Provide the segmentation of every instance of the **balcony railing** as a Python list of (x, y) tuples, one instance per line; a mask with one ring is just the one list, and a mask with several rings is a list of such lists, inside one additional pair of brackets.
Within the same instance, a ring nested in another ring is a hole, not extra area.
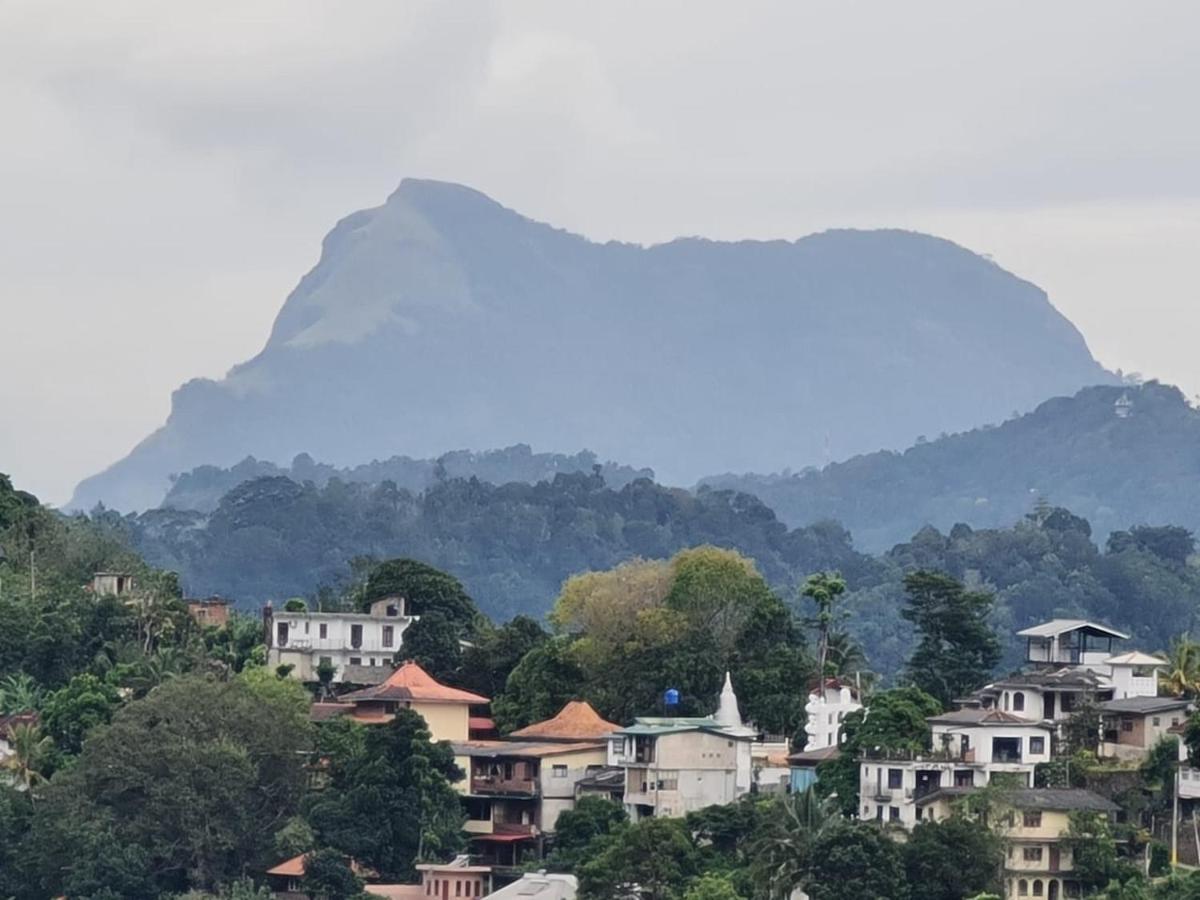
[(991, 759), (992, 763), (1010, 764), (1018, 764), (1022, 762), (1022, 758), (1020, 752), (1004, 751), (993, 751)]
[(964, 750), (953, 749), (923, 750), (876, 748), (867, 748), (862, 751), (861, 758), (866, 760), (879, 761), (975, 763), (975, 748)]
[(506, 777), (499, 775), (473, 775), (471, 779), (471, 789), (473, 793), (494, 794), (515, 794), (535, 796), (539, 793), (539, 782), (537, 778), (529, 777)]
[(494, 825), (494, 833), (501, 835), (523, 835), (534, 836), (538, 833), (535, 825), (526, 823), (496, 822)]

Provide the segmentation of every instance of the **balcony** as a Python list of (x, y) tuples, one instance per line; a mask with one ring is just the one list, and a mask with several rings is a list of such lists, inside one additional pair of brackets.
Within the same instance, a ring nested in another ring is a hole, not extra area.
[(885, 788), (878, 788), (873, 791), (872, 798), (879, 803), (890, 803), (893, 795), (892, 790)]
[(518, 776), (508, 777), (501, 775), (471, 775), (471, 792), (477, 794), (537, 796), (539, 792), (539, 780), (534, 777), (522, 777)]
[(503, 822), (495, 822), (493, 833), (500, 835), (523, 835), (532, 837), (538, 834), (537, 826), (527, 823)]

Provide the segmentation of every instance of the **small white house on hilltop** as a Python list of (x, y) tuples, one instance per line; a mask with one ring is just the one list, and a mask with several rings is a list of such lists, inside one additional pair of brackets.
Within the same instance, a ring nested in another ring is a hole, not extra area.
[(841, 724), (847, 714), (862, 708), (857, 690), (835, 678), (827, 678), (822, 685), (816, 686), (809, 692), (805, 708), (807, 716), (805, 728), (807, 737), (804, 750), (811, 751), (840, 746)]

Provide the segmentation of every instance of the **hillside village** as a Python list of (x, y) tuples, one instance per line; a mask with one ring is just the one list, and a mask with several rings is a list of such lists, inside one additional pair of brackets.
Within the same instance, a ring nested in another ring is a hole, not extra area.
[[(138, 564), (93, 522), (47, 517), (38, 525), (52, 534), (37, 571), (9, 557), (0, 602), (14, 639), (0, 646), (10, 675), (0, 686), (0, 895), (81, 897), (484, 898), (718, 900), (908, 900), (1189, 898), (1200, 884), (1199, 760), (1200, 651), (1185, 637), (1168, 648), (1138, 647), (1129, 633), (1085, 617), (1035, 621), (1002, 637), (991, 626), (992, 596), (936, 571), (910, 570), (903, 611), (916, 636), (904, 671), (881, 678), (842, 629), (845, 581), (833, 572), (813, 573), (793, 602), (784, 602), (740, 554), (708, 546), (567, 579), (546, 631), (530, 620), (491, 625), (453, 577), (410, 559), (375, 563), (346, 594), (266, 603), (253, 615), (218, 597), (185, 599), (174, 576)], [(70, 586), (89, 563), (73, 547), (96, 545), (113, 564), (93, 568), (82, 588)], [(57, 622), (57, 658), (36, 650), (47, 622)], [(1001, 666), (1001, 646), (1023, 647), (1019, 666)], [(178, 818), (180, 790), (201, 819)], [(66, 851), (76, 855), (69, 869), (48, 862)], [(198, 841), (197, 822), (221, 835)], [(23, 500), (26, 516), (48, 515)]]

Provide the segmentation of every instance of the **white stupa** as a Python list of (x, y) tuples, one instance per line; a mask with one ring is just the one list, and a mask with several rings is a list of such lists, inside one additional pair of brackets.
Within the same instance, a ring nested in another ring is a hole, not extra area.
[(758, 736), (756, 729), (747, 726), (744, 722), (741, 715), (737, 697), (733, 689), (730, 672), (726, 672), (724, 684), (719, 700), (717, 711), (712, 718), (723, 730), (731, 734)]

